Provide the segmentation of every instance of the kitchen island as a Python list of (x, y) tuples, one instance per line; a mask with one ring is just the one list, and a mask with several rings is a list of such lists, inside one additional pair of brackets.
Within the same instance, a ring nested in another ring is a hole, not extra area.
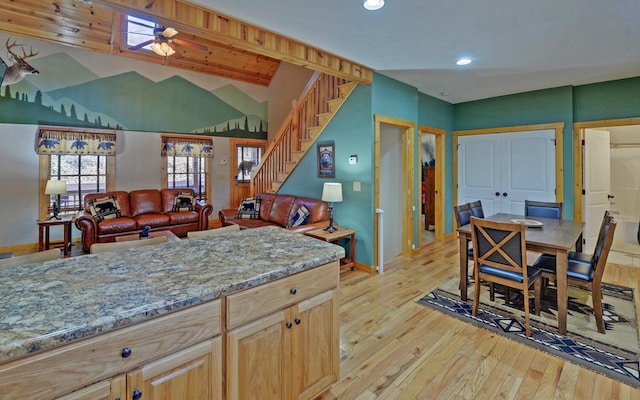
[[(313, 398), (338, 378), (338, 309), (339, 259), (344, 256), (344, 248), (274, 227), (265, 227), (237, 232), (213, 239), (189, 240), (58, 260), (2, 270), (0, 317), (0, 391), (5, 399), (52, 399), (74, 392), (69, 399), (141, 399), (166, 397), (165, 390), (175, 390), (166, 398), (190, 400), (228, 398)], [(181, 383), (195, 381), (201, 384), (180, 390)], [(305, 341), (313, 341), (314, 346), (304, 346)], [(225, 387), (220, 386), (225, 373)]]

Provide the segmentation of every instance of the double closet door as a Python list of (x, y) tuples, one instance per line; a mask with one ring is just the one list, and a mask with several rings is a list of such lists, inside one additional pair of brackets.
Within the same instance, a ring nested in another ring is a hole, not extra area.
[(524, 214), (524, 199), (543, 201), (556, 201), (555, 186), (555, 130), (538, 130), (532, 131), (458, 136), (458, 204), (481, 200), (485, 216), (500, 212), (518, 214)]

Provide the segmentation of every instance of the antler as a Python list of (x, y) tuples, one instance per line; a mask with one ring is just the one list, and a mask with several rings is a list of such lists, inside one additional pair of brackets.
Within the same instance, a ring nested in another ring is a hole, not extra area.
[[(39, 54), (39, 52), (33, 52), (32, 47), (30, 47), (30, 52), (28, 55), (24, 49), (24, 45), (20, 44), (18, 44), (15, 40), (11, 45), (10, 40), (10, 38), (8, 38), (5, 44), (6, 48), (8, 52), (14, 59), (14, 60), (18, 61), (22, 60), (23, 61), (28, 58), (35, 56)], [(16, 46), (20, 46), (20, 49), (21, 47), (23, 53), (22, 57), (21, 57), (14, 53), (11, 49)]]

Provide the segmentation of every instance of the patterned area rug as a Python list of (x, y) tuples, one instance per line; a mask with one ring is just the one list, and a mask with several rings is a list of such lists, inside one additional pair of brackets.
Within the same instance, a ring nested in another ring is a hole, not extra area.
[[(510, 304), (506, 305), (502, 287), (496, 287), (495, 302), (489, 301), (489, 286), (482, 286), (478, 317), (471, 316), (474, 289), (472, 282), (469, 288), (467, 302), (461, 301), (458, 288), (459, 278), (455, 277), (434, 291), (421, 298), (418, 303), (501, 335), (516, 341), (533, 347), (640, 389), (640, 346), (638, 338), (637, 321), (633, 289), (610, 285), (603, 285), (606, 335), (600, 334), (597, 329), (589, 292), (575, 288), (569, 288), (569, 303), (567, 321), (567, 335), (559, 335), (557, 327), (556, 289), (551, 286), (547, 287), (543, 297), (540, 317), (531, 313), (531, 338), (525, 335), (523, 304), (523, 294), (515, 290), (510, 289)], [(531, 307), (533, 311), (533, 293), (531, 292)]]

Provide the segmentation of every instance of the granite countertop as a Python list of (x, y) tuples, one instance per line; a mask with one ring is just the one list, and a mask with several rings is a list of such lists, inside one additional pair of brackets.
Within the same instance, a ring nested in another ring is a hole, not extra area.
[(340, 259), (346, 255), (342, 247), (275, 227), (265, 227), (239, 231), (210, 239), (187, 240), (140, 247), (117, 252), (95, 254), (9, 268), (0, 269), (1, 284), (0, 289), (0, 363), (114, 329), (138, 323), (150, 318), (214, 299)]

